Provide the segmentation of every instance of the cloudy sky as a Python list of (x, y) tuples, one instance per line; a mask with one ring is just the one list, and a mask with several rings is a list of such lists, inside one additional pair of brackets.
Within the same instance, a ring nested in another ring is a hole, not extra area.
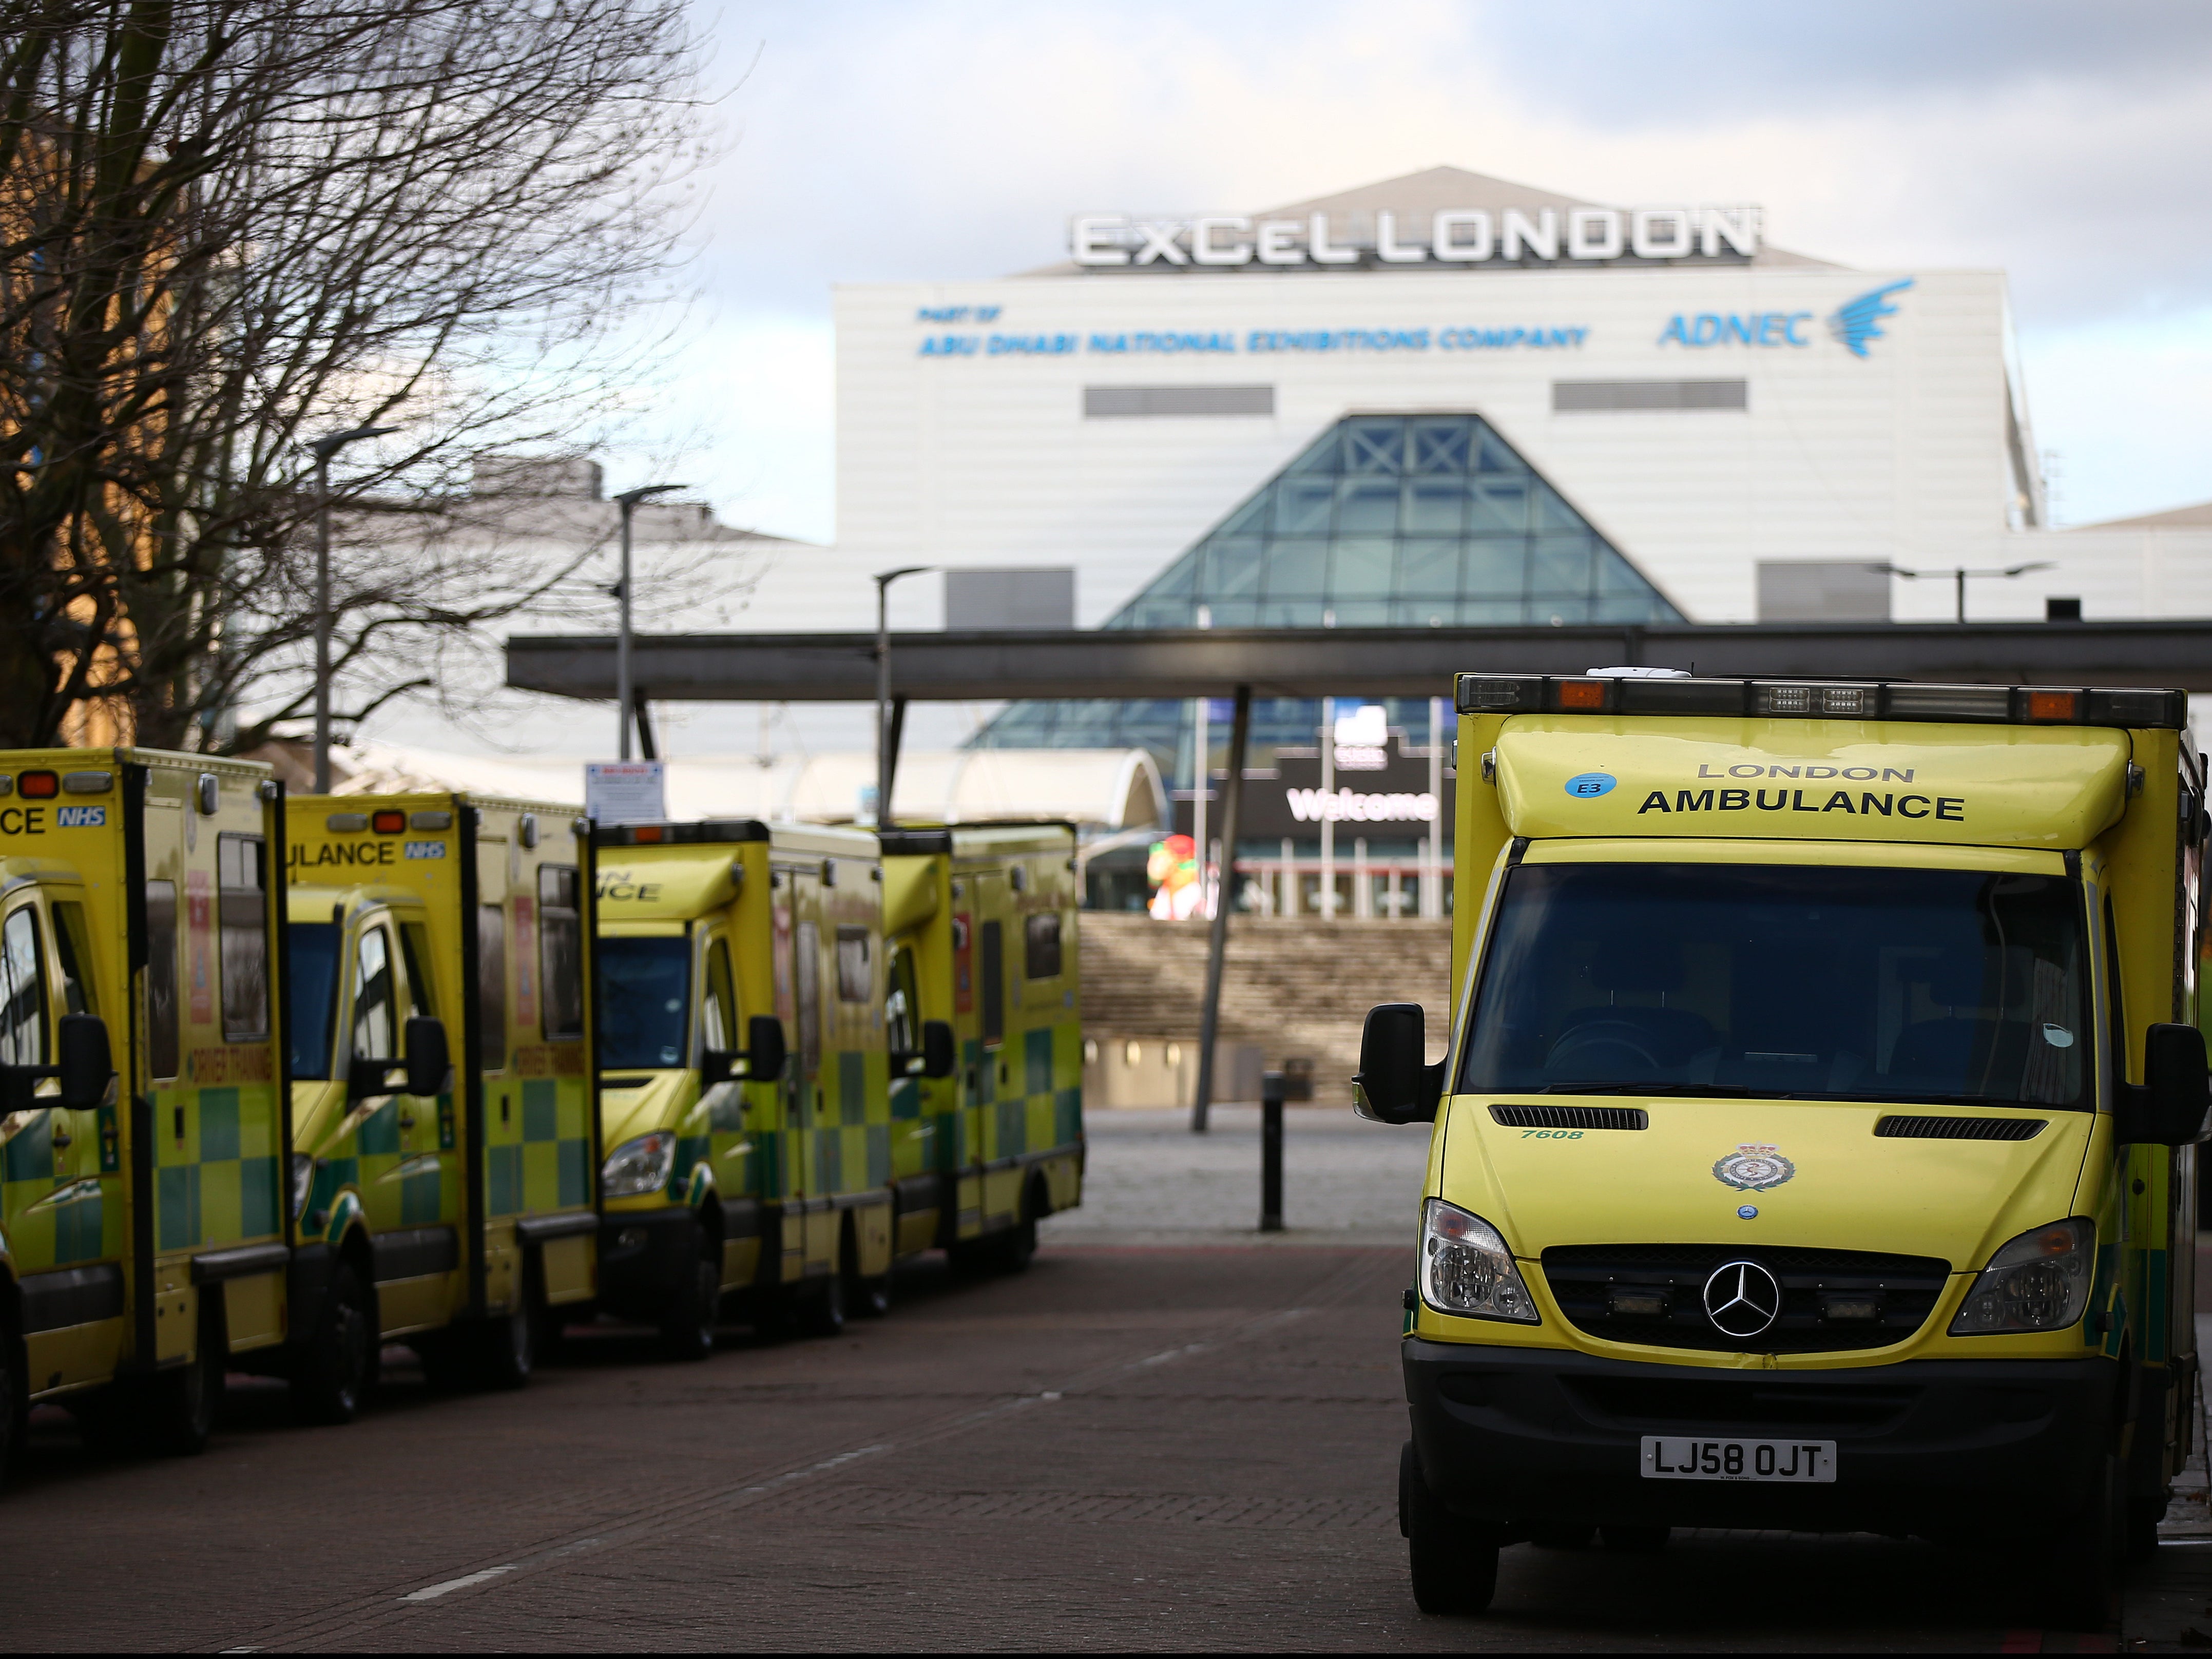
[(2009, 272), (2039, 446), (2055, 453), (2058, 518), (2075, 523), (2212, 498), (2212, 4), (1923, 0), (1782, 6), (1741, 0), (1411, 0), (1073, 5), (983, 0), (731, 0), (700, 9), (723, 150), (700, 185), (687, 348), (660, 410), (685, 479), (703, 486), (726, 520), (816, 539), (835, 535), (830, 294), (836, 283), (995, 276), (1058, 258), (1075, 210), (1257, 209), (1443, 163), (1601, 201), (1759, 201), (1774, 242), (1851, 265), (2000, 267)]

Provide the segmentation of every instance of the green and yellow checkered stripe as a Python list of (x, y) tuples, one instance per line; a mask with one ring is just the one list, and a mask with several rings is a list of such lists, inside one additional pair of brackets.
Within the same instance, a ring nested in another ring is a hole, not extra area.
[(492, 1217), (579, 1208), (589, 1201), (588, 1131), (590, 1113), (588, 1085), (579, 1079), (528, 1079), (520, 1084), (520, 1110), (488, 1126), (487, 1164), (487, 1209)]
[(276, 1089), (270, 1084), (155, 1090), (155, 1094), (156, 1250), (162, 1252), (204, 1249), (270, 1237), (281, 1231)]

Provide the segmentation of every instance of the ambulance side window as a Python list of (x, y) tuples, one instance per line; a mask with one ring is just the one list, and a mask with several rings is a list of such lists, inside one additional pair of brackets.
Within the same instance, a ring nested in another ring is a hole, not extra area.
[(404, 921), (401, 925), (400, 943), (404, 964), (410, 989), (410, 1012), (414, 1015), (436, 1017), (437, 1009), (430, 973), (431, 956), (425, 924)]
[(806, 920), (797, 925), (795, 957), (799, 1042), (803, 1072), (809, 1076), (819, 1070), (820, 935), (818, 923)]
[(577, 870), (574, 867), (547, 865), (538, 870), (538, 900), (544, 1032), (548, 1040), (579, 1040), (583, 1033), (582, 951)]
[(1061, 971), (1061, 939), (1060, 915), (1056, 912), (1030, 914), (1024, 920), (1024, 972), (1026, 979), (1036, 980), (1058, 977)]
[(96, 990), (88, 969), (92, 961), (88, 930), (82, 905), (74, 901), (54, 902), (52, 910), (61, 978), (63, 1012), (98, 1014)]
[(47, 1063), (46, 988), (35, 910), (27, 905), (15, 910), (0, 927), (0, 1062), (19, 1066), (42, 1066)]
[(223, 1030), (227, 1042), (248, 1042), (265, 1039), (269, 1030), (265, 848), (261, 837), (223, 834), (218, 840), (217, 855), (219, 933)]
[(884, 1011), (885, 1041), (888, 1048), (893, 1054), (913, 1053), (920, 1049), (918, 1014), (915, 988), (916, 978), (914, 951), (908, 946), (895, 950), (888, 975)]
[(836, 947), (839, 1000), (843, 1002), (865, 1003), (871, 1000), (870, 945), (868, 930), (863, 926), (840, 926), (836, 930)]
[(173, 880), (149, 880), (145, 885), (148, 958), (146, 980), (149, 1012), (149, 1060), (152, 1077), (173, 1079), (179, 1069), (180, 1039), (178, 998), (177, 891)]
[(701, 1042), (704, 1048), (726, 1052), (738, 1048), (735, 998), (726, 939), (715, 938), (708, 947), (701, 1018)]
[(471, 1060), (480, 1071), (495, 1072), (505, 1068), (507, 1028), (507, 1001), (506, 930), (503, 908), (498, 904), (482, 904), (478, 908), (477, 923), (478, 951), (477, 994), (478, 1045)]
[(997, 920), (985, 921), (981, 930), (981, 988), (983, 1040), (989, 1044), (1003, 1040), (1005, 1027), (1005, 996), (1002, 923)]
[(394, 1003), (395, 993), (388, 932), (380, 925), (362, 931), (356, 944), (352, 1051), (354, 1056), (389, 1060), (398, 1054)]

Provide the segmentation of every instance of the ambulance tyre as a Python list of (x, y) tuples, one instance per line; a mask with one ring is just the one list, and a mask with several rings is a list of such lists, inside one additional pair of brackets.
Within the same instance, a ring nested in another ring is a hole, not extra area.
[(2087, 1632), (2104, 1632), (2110, 1626), (2124, 1574), (2125, 1512), (2124, 1462), (2116, 1454), (2107, 1455), (2094, 1490), (2075, 1514), (2071, 1525), (2061, 1528), (2048, 1565), (2049, 1617), (2055, 1626)]
[(660, 1346), (667, 1358), (681, 1361), (698, 1361), (709, 1358), (714, 1352), (721, 1294), (719, 1249), (699, 1255), (677, 1285), (659, 1324)]
[(893, 1297), (891, 1273), (889, 1265), (882, 1274), (865, 1277), (860, 1274), (855, 1226), (849, 1212), (845, 1220), (841, 1249), (841, 1269), (845, 1279), (842, 1292), (847, 1314), (868, 1318), (884, 1318), (890, 1311)]
[(145, 1399), (144, 1431), (146, 1449), (160, 1455), (193, 1456), (204, 1450), (210, 1437), (224, 1389), (228, 1354), (217, 1294), (203, 1296), (201, 1322), (195, 1354), (190, 1363), (150, 1378)]
[(519, 1389), (527, 1384), (536, 1360), (536, 1337), (538, 1323), (526, 1296), (521, 1304), (507, 1314), (492, 1316), (473, 1332), (477, 1355), (477, 1374), (483, 1387), (494, 1389)]
[(1415, 1601), (1423, 1613), (1437, 1615), (1471, 1614), (1485, 1611), (1495, 1595), (1499, 1547), (1497, 1530), (1456, 1517), (1431, 1492), (1423, 1476), (1413, 1444), (1409, 1440), (1401, 1451), (1399, 1486), (1401, 1529), (1407, 1540), (1411, 1583)]
[(375, 1355), (374, 1320), (358, 1273), (351, 1264), (340, 1261), (332, 1273), (319, 1320), (291, 1382), (293, 1413), (303, 1424), (337, 1425), (350, 1422), (363, 1407), (373, 1382)]
[(2134, 1564), (2146, 1563), (2154, 1559), (2159, 1543), (2158, 1526), (2166, 1512), (2169, 1500), (2164, 1497), (2149, 1498), (2131, 1498), (2128, 1500), (2126, 1522), (2126, 1560)]
[(28, 1416), (27, 1392), (24, 1385), (24, 1364), (20, 1344), (9, 1322), (0, 1317), (0, 1485), (4, 1483), (25, 1442)]
[(842, 1333), (845, 1324), (844, 1283), (842, 1273), (834, 1271), (826, 1277), (805, 1283), (791, 1291), (795, 1327), (799, 1334), (811, 1337), (834, 1337)]

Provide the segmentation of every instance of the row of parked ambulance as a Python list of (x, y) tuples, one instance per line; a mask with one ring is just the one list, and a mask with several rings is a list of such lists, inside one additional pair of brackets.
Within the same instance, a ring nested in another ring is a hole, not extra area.
[(452, 794), (289, 798), (264, 766), (120, 748), (0, 755), (0, 1458), (21, 1441), (33, 1403), (65, 1406), (94, 1439), (180, 1453), (205, 1444), (227, 1372), (282, 1376), (304, 1420), (340, 1423), (362, 1409), (387, 1344), (407, 1345), (437, 1385), (519, 1387), (562, 1330), (600, 1313), (653, 1327), (671, 1358), (703, 1358), (728, 1316), (767, 1331), (824, 1334), (890, 1308), (895, 1263), (933, 1249), (979, 1269), (1025, 1266), (1041, 1217), (1079, 1201), (1083, 1163), (1073, 831), (1041, 824), (873, 830), (726, 821), (595, 827), (572, 806)]

